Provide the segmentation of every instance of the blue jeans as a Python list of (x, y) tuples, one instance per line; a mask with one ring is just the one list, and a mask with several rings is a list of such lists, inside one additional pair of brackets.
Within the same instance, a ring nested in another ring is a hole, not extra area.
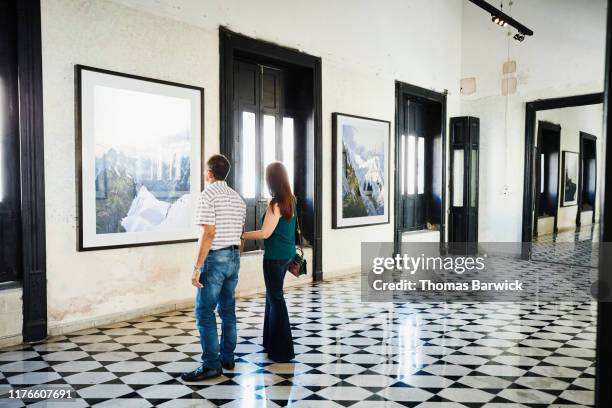
[[(203, 352), (202, 361), (205, 367), (215, 369), (221, 367), (221, 362), (234, 362), (234, 352), (237, 340), (234, 291), (237, 285), (240, 265), (240, 254), (238, 249), (229, 249), (210, 252), (207, 257), (201, 271), (200, 282), (204, 286), (197, 289), (195, 308), (196, 324), (200, 334), (200, 341)], [(217, 308), (222, 324), (221, 340), (219, 340), (214, 309)]]

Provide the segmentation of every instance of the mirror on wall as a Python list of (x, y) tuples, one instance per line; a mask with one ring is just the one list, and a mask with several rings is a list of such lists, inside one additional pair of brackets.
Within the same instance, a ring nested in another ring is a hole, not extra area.
[(601, 209), (599, 204), (603, 183), (602, 151), (603, 145), (603, 103), (578, 106), (571, 106), (562, 108), (537, 111), (535, 125), (534, 152), (534, 203), (532, 260), (582, 266), (598, 267), (597, 244), (599, 240), (599, 226)]

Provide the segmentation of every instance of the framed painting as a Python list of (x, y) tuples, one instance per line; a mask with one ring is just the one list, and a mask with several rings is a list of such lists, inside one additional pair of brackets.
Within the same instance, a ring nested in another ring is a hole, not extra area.
[(75, 65), (76, 113), (76, 161), (78, 204), (78, 247), (80, 251), (195, 241), (199, 233), (193, 221), (193, 208), (203, 185), (202, 174), (204, 89), (197, 87), (147, 78), (84, 66)]
[(563, 158), (562, 197), (562, 206), (565, 207), (577, 205), (578, 199), (579, 168), (579, 153), (568, 151), (563, 151)]
[(389, 163), (390, 121), (374, 119), (339, 113), (332, 113), (333, 131), (333, 183), (332, 194), (333, 206), (332, 227), (335, 229), (389, 223)]

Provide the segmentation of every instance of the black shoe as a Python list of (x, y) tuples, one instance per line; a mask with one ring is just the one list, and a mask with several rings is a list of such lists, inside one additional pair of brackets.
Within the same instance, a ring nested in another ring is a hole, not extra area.
[(191, 372), (185, 373), (181, 375), (181, 379), (187, 382), (201, 381), (203, 380), (210, 379), (218, 377), (222, 375), (222, 369), (220, 368), (214, 369), (201, 366)]
[(233, 370), (235, 366), (235, 362), (233, 361), (229, 361), (231, 362), (222, 362), (222, 368), (228, 370)]

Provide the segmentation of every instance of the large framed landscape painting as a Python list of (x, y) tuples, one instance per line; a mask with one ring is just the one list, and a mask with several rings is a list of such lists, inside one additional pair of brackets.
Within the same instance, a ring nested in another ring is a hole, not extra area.
[(333, 184), (332, 192), (333, 208), (332, 227), (336, 229), (369, 225), (389, 223), (389, 163), (390, 121), (385, 121), (338, 113), (332, 113), (333, 131)]
[(562, 180), (563, 184), (562, 195), (562, 206), (565, 207), (577, 205), (578, 199), (579, 167), (579, 155), (577, 152), (563, 151), (563, 176)]
[(183, 242), (197, 239), (198, 231), (193, 222), (193, 207), (202, 186), (203, 96), (203, 88), (162, 81), (77, 65), (75, 69), (76, 79), (76, 155), (79, 222), (78, 250), (89, 250)]

